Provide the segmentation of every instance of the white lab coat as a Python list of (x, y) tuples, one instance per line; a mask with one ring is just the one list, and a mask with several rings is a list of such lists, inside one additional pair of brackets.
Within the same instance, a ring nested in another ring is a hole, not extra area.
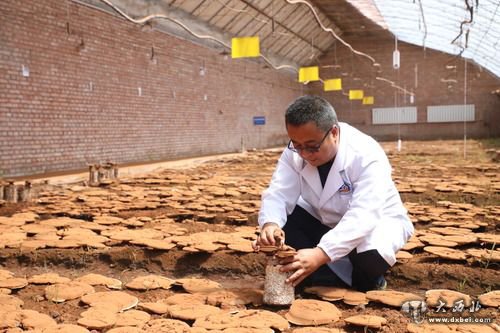
[(263, 192), (261, 209), (259, 213), (259, 223), (262, 227), (265, 222), (276, 222), (281, 228), (285, 225), (287, 218), (297, 204), (332, 229), (323, 236), (318, 245), (331, 259), (330, 268), (347, 283), (351, 284), (352, 265), (346, 256), (356, 247), (358, 253), (376, 248), (383, 258), (392, 266), (396, 261), (395, 254), (407, 242), (414, 230), (391, 176), (391, 167), (384, 151), (374, 139), (345, 123), (340, 123), (340, 138), (338, 151), (323, 189), (317, 168), (307, 163), (297, 154), (288, 149), (284, 150), (278, 162), (269, 187)]

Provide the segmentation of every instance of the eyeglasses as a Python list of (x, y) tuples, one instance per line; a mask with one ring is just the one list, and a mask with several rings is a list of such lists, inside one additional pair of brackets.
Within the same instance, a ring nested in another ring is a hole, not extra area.
[(303, 152), (314, 153), (318, 152), (320, 150), (321, 146), (327, 137), (331, 132), (331, 130), (330, 130), (325, 133), (325, 134), (322, 140), (316, 145), (312, 146), (298, 147), (294, 147), (294, 146), (291, 139), (289, 142), (287, 148), (294, 152), (299, 154)]

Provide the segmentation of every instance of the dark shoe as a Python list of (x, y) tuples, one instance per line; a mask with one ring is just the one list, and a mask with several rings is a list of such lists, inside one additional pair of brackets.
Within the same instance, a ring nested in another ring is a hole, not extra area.
[(387, 282), (382, 274), (377, 280), (375, 286), (375, 290), (381, 290), (381, 291), (386, 289), (387, 287)]

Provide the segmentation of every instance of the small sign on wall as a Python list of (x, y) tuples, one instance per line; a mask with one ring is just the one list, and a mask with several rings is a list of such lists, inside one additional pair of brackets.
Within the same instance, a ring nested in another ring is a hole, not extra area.
[(253, 124), (256, 125), (266, 125), (264, 124), (266, 123), (265, 116), (254, 116), (253, 119)]

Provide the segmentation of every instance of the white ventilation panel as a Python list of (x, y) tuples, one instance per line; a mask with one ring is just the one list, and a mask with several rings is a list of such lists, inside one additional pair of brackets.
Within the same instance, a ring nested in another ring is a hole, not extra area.
[(417, 107), (398, 107), (396, 108), (376, 108), (372, 109), (372, 124), (390, 124), (413, 123), (417, 122)]
[[(500, 79), (500, 17), (500, 2), (496, 0), (461, 1), (457, 0), (374, 0), (375, 4), (390, 32), (401, 41), (441, 51), (469, 59), (492, 72), (496, 77)], [(360, 3), (371, 2), (367, 1), (352, 0)]]
[(475, 121), (475, 105), (471, 104), (466, 105), (451, 105), (429, 106), (427, 108), (427, 122), (452, 122)]

